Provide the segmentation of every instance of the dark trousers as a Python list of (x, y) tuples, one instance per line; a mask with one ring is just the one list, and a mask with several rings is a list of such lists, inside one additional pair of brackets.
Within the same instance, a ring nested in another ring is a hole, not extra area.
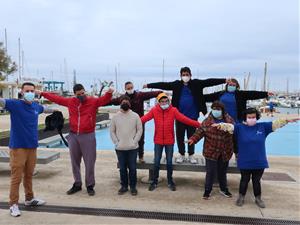
[[(187, 137), (188, 139), (195, 133), (196, 129), (195, 127), (192, 127), (184, 124), (178, 121), (176, 121), (176, 139), (179, 153), (182, 155), (186, 154), (185, 153), (185, 145), (184, 141), (185, 137), (185, 133), (187, 132)], [(188, 145), (188, 153), (189, 155), (193, 155), (195, 151), (195, 146), (194, 144), (192, 145)]]
[(215, 177), (216, 175), (218, 178), (218, 180), (220, 188), (223, 191), (227, 190), (227, 170), (229, 162), (228, 161), (224, 162), (221, 157), (217, 160), (215, 160), (205, 159), (206, 163), (206, 174), (205, 187), (205, 191), (211, 192), (212, 190), (213, 185)]
[(239, 193), (243, 195), (246, 195), (247, 190), (249, 181), (250, 181), (250, 178), (252, 178), (252, 182), (254, 195), (256, 197), (261, 195), (261, 186), (260, 181), (263, 175), (264, 171), (264, 169), (258, 169), (246, 170), (242, 169), (240, 170), (241, 174), (241, 177), (239, 189)]
[[(137, 152), (138, 150), (136, 149), (134, 150), (116, 150), (116, 152), (119, 164), (120, 178), (120, 183), (122, 187), (128, 188), (128, 176), (129, 178), (129, 182), (131, 190), (136, 188), (137, 178), (136, 164)], [(129, 169), (129, 173), (128, 175), (128, 171)]]
[(143, 158), (144, 154), (144, 146), (145, 140), (144, 142), (145, 135), (144, 130), (145, 132), (145, 126), (143, 123), (143, 132), (139, 142), (137, 143), (139, 144), (138, 153), (139, 158)]
[(155, 144), (154, 151), (154, 176), (153, 183), (157, 184), (158, 182), (159, 173), (160, 167), (160, 163), (162, 156), (163, 149), (165, 148), (166, 157), (167, 173), (168, 184), (172, 184), (173, 182), (172, 176), (173, 172), (173, 168), (172, 164), (173, 154), (174, 145), (163, 145)]

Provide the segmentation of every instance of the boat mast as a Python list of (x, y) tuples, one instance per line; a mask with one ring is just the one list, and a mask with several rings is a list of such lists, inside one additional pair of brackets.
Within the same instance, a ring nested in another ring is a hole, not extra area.
[(18, 54), (19, 58), (18, 56), (19, 61), (18, 66), (19, 80), (20, 83), (21, 81), (21, 42), (19, 37), (18, 40)]
[(267, 62), (265, 62), (264, 73), (263, 87), (263, 91), (266, 91), (266, 84), (267, 70)]

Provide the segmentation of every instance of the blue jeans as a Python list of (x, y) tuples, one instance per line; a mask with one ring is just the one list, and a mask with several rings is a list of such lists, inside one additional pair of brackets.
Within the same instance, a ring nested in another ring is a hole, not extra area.
[(135, 190), (137, 181), (136, 162), (137, 154), (138, 150), (136, 149), (134, 150), (116, 150), (116, 153), (118, 158), (120, 175), (120, 182), (122, 187), (128, 188), (128, 169), (129, 171), (129, 178), (130, 188)]
[(173, 182), (172, 176), (173, 170), (172, 161), (173, 157), (173, 153), (174, 145), (163, 145), (155, 144), (154, 149), (154, 176), (153, 183), (156, 184), (158, 183), (159, 172), (160, 168), (160, 163), (162, 156), (163, 148), (165, 148), (166, 157), (167, 167), (167, 174), (168, 184), (172, 184)]

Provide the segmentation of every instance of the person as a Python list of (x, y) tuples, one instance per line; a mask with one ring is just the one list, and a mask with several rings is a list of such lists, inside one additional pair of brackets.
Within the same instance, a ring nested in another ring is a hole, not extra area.
[(44, 200), (34, 197), (32, 178), (37, 158), (38, 136), (38, 116), (42, 113), (52, 113), (54, 110), (41, 105), (35, 101), (35, 84), (28, 82), (22, 84), (20, 95), (22, 99), (6, 99), (0, 98), (0, 106), (6, 109), (10, 114), (11, 125), (10, 132), (9, 149), (10, 147), (10, 160), (11, 176), (9, 200), (10, 210), (11, 216), (16, 217), (21, 215), (18, 205), (19, 203), (19, 187), (23, 177), (23, 183), (25, 194), (25, 206), (38, 206), (46, 204)]
[(170, 105), (170, 101), (168, 97), (165, 93), (162, 93), (157, 96), (158, 105), (157, 103), (148, 113), (141, 118), (143, 124), (150, 120), (154, 119), (155, 128), (154, 135), (154, 169), (153, 167), (154, 174), (154, 178), (149, 187), (149, 191), (153, 191), (157, 187), (159, 175), (160, 162), (161, 160), (163, 149), (165, 148), (167, 167), (167, 172), (168, 186), (171, 191), (175, 191), (176, 187), (172, 177), (173, 170), (172, 161), (173, 157), (174, 137), (174, 123), (175, 119), (187, 125), (195, 127), (200, 127), (200, 122), (190, 119), (182, 114), (174, 107)]
[(271, 117), (275, 116), (273, 114), (275, 110), (273, 101), (271, 99), (268, 104), (269, 108), (269, 112), (267, 114), (268, 117), (270, 113)]
[(137, 195), (136, 183), (137, 183), (136, 161), (138, 149), (139, 145), (138, 144), (143, 132), (143, 127), (139, 115), (131, 110), (130, 98), (126, 95), (120, 96), (120, 111), (111, 119), (110, 134), (111, 138), (115, 146), (116, 153), (117, 155), (120, 174), (120, 179), (121, 187), (118, 192), (120, 196), (128, 191), (128, 169), (129, 171), (130, 191), (132, 195)]
[[(145, 84), (143, 88), (156, 88), (166, 90), (172, 90), (173, 94), (172, 99), (172, 105), (177, 108), (180, 112), (189, 118), (197, 121), (199, 117), (199, 113), (201, 112), (205, 115), (207, 112), (205, 101), (203, 95), (203, 88), (221, 84), (226, 83), (226, 79), (205, 79), (207, 80), (192, 79), (192, 75), (191, 71), (189, 67), (184, 67), (180, 69), (180, 76), (181, 80), (177, 80), (172, 82), (161, 82)], [(186, 160), (185, 157), (185, 143), (184, 141), (186, 132), (189, 139), (195, 131), (195, 128), (182, 123), (180, 121), (176, 121), (176, 137), (179, 154), (176, 160), (177, 163), (181, 163)], [(188, 145), (188, 161), (191, 163), (198, 163), (194, 156), (195, 150), (195, 145)]]
[[(125, 95), (129, 97), (130, 99), (131, 110), (136, 113), (141, 117), (144, 115), (144, 101), (157, 97), (157, 95), (161, 93), (163, 91), (154, 91), (146, 92), (136, 91), (135, 92), (133, 82), (129, 81), (125, 83), (125, 91), (126, 91)], [(140, 163), (144, 163), (144, 146), (145, 140), (144, 142), (145, 133), (144, 135), (145, 128), (143, 125), (143, 133), (141, 138), (139, 142), (138, 154), (139, 160)], [(120, 105), (120, 101), (123, 97), (119, 97), (117, 98), (113, 98), (110, 103), (107, 104), (109, 105)]]
[(255, 198), (255, 202), (258, 207), (262, 208), (266, 207), (264, 202), (261, 197), (262, 194), (260, 181), (264, 173), (264, 170), (269, 167), (266, 152), (265, 142), (268, 135), (272, 132), (281, 127), (285, 125), (289, 122), (293, 122), (300, 119), (291, 120), (279, 119), (272, 122), (257, 122), (260, 118), (260, 113), (254, 108), (249, 108), (244, 111), (242, 115), (243, 123), (238, 123), (234, 125), (226, 123), (222, 124), (215, 124), (216, 127), (227, 132), (232, 132), (233, 130), (237, 141), (237, 147), (238, 152), (237, 165), (240, 170), (241, 176), (239, 188), (239, 196), (236, 202), (236, 206), (243, 206), (248, 186), (250, 179), (252, 179), (253, 190)]
[(242, 122), (242, 113), (245, 109), (246, 111), (247, 100), (252, 100), (266, 98), (274, 94), (270, 92), (258, 91), (244, 91), (240, 90), (240, 86), (237, 80), (233, 78), (231, 78), (227, 83), (225, 86), (225, 90), (209, 94), (204, 95), (205, 101), (208, 102), (213, 102), (217, 100), (221, 101), (225, 106), (225, 110), (235, 121), (236, 122)]
[(67, 192), (68, 196), (82, 190), (82, 184), (80, 167), (82, 157), (85, 165), (85, 182), (88, 194), (91, 196), (95, 195), (94, 185), (95, 187), (95, 173), (96, 149), (95, 126), (98, 107), (105, 105), (111, 100), (113, 89), (109, 89), (104, 96), (98, 98), (88, 97), (82, 84), (74, 84), (73, 90), (75, 97), (68, 98), (47, 92), (42, 92), (38, 94), (51, 101), (68, 108), (69, 114), (70, 131), (68, 136), (66, 138), (68, 141), (74, 181), (73, 185)]
[(195, 144), (204, 137), (203, 151), (203, 155), (205, 158), (206, 167), (205, 190), (203, 195), (203, 199), (208, 200), (210, 196), (212, 190), (215, 177), (216, 173), (218, 178), (220, 189), (220, 193), (226, 197), (230, 198), (232, 195), (229, 191), (227, 185), (227, 170), (229, 162), (233, 154), (233, 137), (232, 133), (225, 132), (216, 128), (211, 126), (213, 124), (223, 123), (227, 123), (234, 124), (234, 120), (226, 113), (224, 105), (220, 101), (215, 101), (211, 107), (212, 109), (208, 117), (201, 123), (201, 127), (197, 129), (195, 133), (192, 135), (188, 141), (188, 145)]

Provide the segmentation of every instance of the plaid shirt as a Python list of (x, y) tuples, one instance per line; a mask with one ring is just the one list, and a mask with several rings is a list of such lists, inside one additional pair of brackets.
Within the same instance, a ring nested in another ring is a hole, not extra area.
[[(210, 126), (216, 122), (211, 114), (201, 123), (201, 127), (196, 130), (196, 131), (190, 139), (191, 139), (196, 143), (204, 137), (205, 137), (204, 141), (203, 150), (203, 156), (208, 159), (217, 160), (222, 156), (223, 161), (229, 161), (232, 156), (233, 152), (234, 145), (233, 140), (233, 135), (221, 130), (219, 130), (215, 127)], [(234, 124), (234, 120), (227, 114), (225, 116), (224, 122)]]

